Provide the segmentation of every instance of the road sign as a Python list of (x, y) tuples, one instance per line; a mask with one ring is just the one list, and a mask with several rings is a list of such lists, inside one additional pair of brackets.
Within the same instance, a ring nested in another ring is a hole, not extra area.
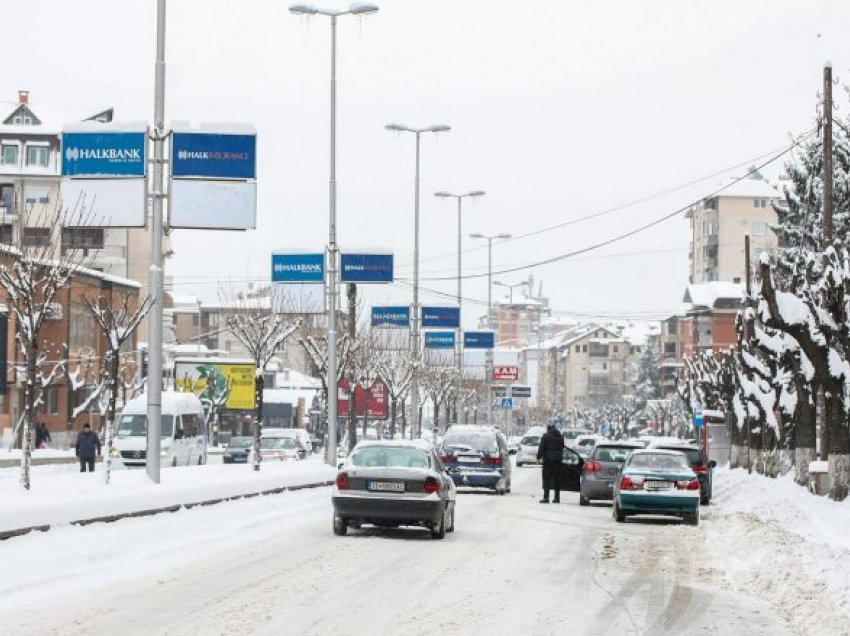
[(110, 177), (145, 177), (147, 164), (146, 157), (147, 135), (145, 130), (129, 132), (63, 132), (62, 137), (62, 175), (77, 178), (93, 177), (97, 178)]
[(492, 379), (495, 380), (511, 381), (519, 379), (519, 368), (516, 366), (494, 366)]
[(506, 409), (514, 409), (514, 399), (511, 397), (503, 397), (499, 398), (499, 408)]
[(463, 334), (463, 345), (465, 349), (493, 349), (495, 342), (495, 333), (492, 331), (465, 331)]
[(496, 398), (504, 397), (507, 393), (507, 387), (503, 384), (498, 385), (491, 385), (491, 395)]
[(424, 345), (426, 349), (454, 349), (455, 345), (455, 335), (454, 331), (431, 331), (425, 332)]
[(694, 418), (694, 426), (697, 428), (701, 428), (704, 423), (704, 419), (702, 411), (695, 411)]
[(460, 325), (460, 310), (458, 307), (446, 306), (422, 306), (422, 328), (458, 328)]
[(511, 387), (511, 396), (515, 398), (531, 398), (531, 386), (525, 386), (515, 385)]
[(380, 326), (409, 327), (410, 323), (410, 307), (406, 306), (374, 306), (371, 310), (371, 326), (376, 327)]
[(393, 253), (352, 253), (342, 252), (340, 261), (341, 282), (358, 284), (371, 283), (393, 283)]
[(173, 178), (193, 178), (251, 180), (256, 179), (256, 134), (226, 134), (206, 132), (181, 132), (175, 131), (172, 135), (171, 170)]
[(272, 253), (272, 276), (271, 281), (277, 283), (322, 283), (325, 279), (325, 257), (323, 253)]

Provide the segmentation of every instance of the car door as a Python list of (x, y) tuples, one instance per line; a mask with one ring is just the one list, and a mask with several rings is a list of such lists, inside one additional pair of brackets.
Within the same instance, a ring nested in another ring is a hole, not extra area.
[(577, 452), (569, 448), (564, 448), (562, 457), (561, 482), (561, 490), (577, 492), (580, 490), (580, 480), (583, 461)]

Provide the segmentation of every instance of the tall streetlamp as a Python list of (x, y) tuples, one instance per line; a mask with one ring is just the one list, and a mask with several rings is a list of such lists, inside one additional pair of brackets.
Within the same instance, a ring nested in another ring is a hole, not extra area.
[(493, 281), (493, 285), (498, 286), (504, 287), (509, 289), (509, 303), (512, 307), (513, 303), (513, 289), (529, 285), (529, 281), (523, 281), (518, 283), (512, 284), (508, 284), (498, 281)]
[(329, 236), (327, 250), (327, 314), (328, 330), (327, 339), (328, 349), (326, 386), (328, 391), (328, 427), (327, 462), (332, 465), (336, 464), (337, 426), (337, 301), (338, 295), (337, 272), (337, 229), (336, 188), (336, 43), (337, 21), (340, 16), (349, 15), (368, 15), (378, 11), (378, 6), (367, 4), (353, 4), (346, 10), (321, 9), (310, 5), (296, 4), (289, 7), (290, 12), (297, 15), (319, 15), (329, 17), (331, 22), (330, 87), (330, 158), (329, 181)]
[(419, 287), (419, 218), (420, 196), (420, 138), (423, 133), (438, 133), (450, 131), (450, 127), (446, 125), (434, 125), (422, 128), (414, 128), (399, 124), (389, 124), (384, 127), (390, 131), (412, 133), (415, 137), (415, 190), (414, 213), (414, 262), (412, 343), (413, 355), (413, 371), (411, 379), (410, 390), (413, 401), (413, 429), (418, 435), (420, 432), (418, 366), (420, 358), (420, 328)]
[[(494, 240), (504, 240), (512, 238), (512, 234), (506, 234), (486, 235), (479, 233), (472, 233), (469, 238), (487, 240), (488, 244), (488, 281), (487, 320), (488, 328), (493, 329), (492, 310), (492, 245)], [(492, 425), (493, 418), (491, 389), (493, 362), (493, 352), (491, 348), (486, 355), (485, 382), (485, 392), (487, 404), (488, 421), (488, 425)]]
[[(462, 204), (463, 198), (473, 198), (482, 196), (486, 193), (480, 190), (476, 190), (461, 194), (457, 194), (444, 191), (436, 192), (434, 196), (442, 198), (455, 198), (457, 202), (457, 302), (459, 313), (462, 307)], [(459, 324), (457, 331), (456, 354), (456, 360), (458, 375), (458, 394), (462, 388), (463, 372), (462, 326)], [(454, 416), (457, 418), (457, 411)]]

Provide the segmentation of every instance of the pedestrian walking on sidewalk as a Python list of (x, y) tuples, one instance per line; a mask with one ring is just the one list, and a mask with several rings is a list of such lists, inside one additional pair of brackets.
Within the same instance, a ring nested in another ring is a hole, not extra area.
[(542, 475), (543, 497), (539, 503), (550, 503), (550, 490), (554, 491), (553, 503), (560, 503), (560, 478), (561, 466), (563, 458), (564, 442), (563, 436), (553, 424), (549, 424), (546, 431), (541, 438), (537, 454), (537, 460), (542, 462)]
[(40, 422), (36, 428), (36, 448), (39, 449), (43, 448), (47, 448), (47, 442), (51, 442), (51, 436), (49, 430), (44, 422)]
[(95, 458), (101, 454), (101, 443), (99, 438), (91, 429), (89, 424), (85, 424), (82, 431), (78, 436), (76, 442), (76, 454), (80, 462), (80, 472), (86, 472), (86, 468), (90, 472), (94, 472), (95, 468)]

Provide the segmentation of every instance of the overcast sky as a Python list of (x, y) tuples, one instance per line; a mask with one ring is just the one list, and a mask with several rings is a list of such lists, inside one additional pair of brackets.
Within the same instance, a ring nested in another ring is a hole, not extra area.
[[(456, 206), (432, 196), (436, 190), (484, 189), (487, 195), (464, 209), (464, 232), (524, 234), (666, 191), (734, 166), (759, 162), (811, 125), (824, 60), (831, 59), (840, 82), (850, 82), (850, 3), (843, 1), (727, 1), (391, 0), (374, 17), (341, 19), (339, 31), (339, 241), (346, 247), (386, 247), (395, 251), (398, 279), (412, 274), (414, 145), (412, 137), (385, 132), (385, 123), (449, 124), (452, 132), (422, 139), (421, 269), (424, 302), (446, 302), (426, 290), (455, 293), (456, 281), (427, 280), (456, 274)], [(179, 291), (214, 298), (221, 280), (269, 280), (271, 251), (280, 247), (321, 248), (327, 240), (329, 21), (292, 16), (287, 0), (168, 0), (166, 118), (199, 122), (251, 121), (258, 129), (259, 201), (258, 230), (243, 233), (177, 230), (173, 235), (176, 254), (166, 266)], [(14, 99), (18, 89), (29, 89), (34, 109), (43, 101), (73, 117), (112, 105), (118, 120), (152, 119), (156, 0), (29, 0), (4, 6), (4, 60), (0, 99)], [(687, 279), (688, 225), (680, 216), (606, 248), (546, 266), (494, 277), (512, 284), (533, 273), (557, 310), (641, 317), (659, 315), (678, 307)], [(593, 220), (494, 246), (494, 271), (523, 265), (596, 244), (699, 199), (741, 168)], [(464, 236), (464, 274), (486, 274), (486, 249)], [(369, 303), (410, 303), (410, 289), (399, 283), (368, 290)], [(486, 277), (464, 281), (464, 296), (481, 302), (487, 298)], [(484, 307), (468, 302), (464, 323), (469, 326)], [(782, 171), (778, 162), (764, 171), (770, 176)]]

